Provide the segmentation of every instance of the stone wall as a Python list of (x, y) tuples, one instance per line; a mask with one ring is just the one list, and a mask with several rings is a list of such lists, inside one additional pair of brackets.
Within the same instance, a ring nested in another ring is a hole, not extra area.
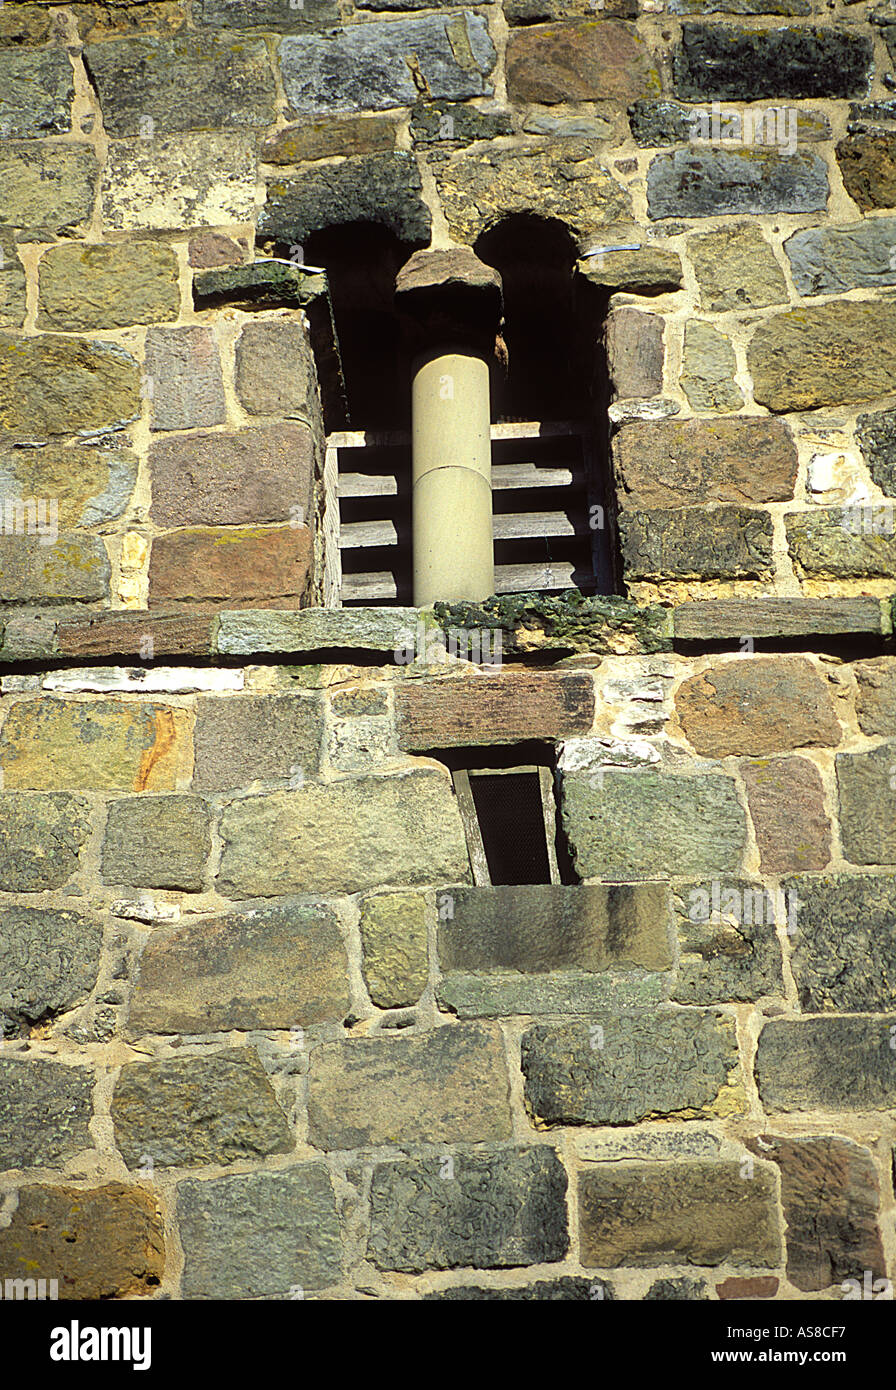
[[(892, 655), (896, 485), (896, 117), (893, 13), (872, 3), (526, 0), (454, 8), (372, 0), (156, 0), (56, 5), (8, 0), (0, 6), (0, 772), (0, 1278), (56, 1277), (65, 1296), (210, 1298), (843, 1299), (896, 1278), (896, 656)], [(434, 611), (324, 609), (324, 424), (313, 316), (326, 308), (326, 280), (300, 263), (302, 242), (328, 227), (376, 220), (412, 248), (469, 244), (517, 213), (559, 220), (577, 242), (578, 272), (606, 298), (614, 526), (624, 598), (514, 598)], [(529, 744), (547, 749), (574, 883), (476, 887), (444, 750)], [(503, 664), (479, 666), (441, 652), (439, 633), (501, 633)], [(744, 114), (762, 111), (764, 140), (745, 139)]]

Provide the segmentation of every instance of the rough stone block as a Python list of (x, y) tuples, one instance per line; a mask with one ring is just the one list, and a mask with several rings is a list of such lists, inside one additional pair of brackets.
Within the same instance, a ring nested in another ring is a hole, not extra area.
[(236, 127), (264, 128), (274, 122), (276, 89), (264, 40), (242, 35), (238, 44), (231, 37), (184, 32), (174, 37), (137, 36), (112, 43), (86, 44), (82, 55), (102, 106), (104, 130), (112, 137), (143, 136), (195, 130), (219, 130)]
[(254, 27), (286, 33), (302, 30), (328, 27), (338, 22), (338, 7), (334, 0), (305, 0), (301, 7), (284, 6), (281, 0), (201, 0), (195, 20), (206, 25), (228, 29), (244, 29)]
[(752, 597), (745, 599), (690, 600), (674, 609), (674, 630), (676, 638), (685, 641), (723, 640), (750, 635), (755, 637), (807, 636), (857, 634), (883, 636), (891, 631), (888, 602), (870, 597), (810, 599), (801, 597), (768, 598)]
[(152, 242), (130, 242), (108, 245), (73, 245), (52, 247), (40, 261), (37, 327), (68, 332), (110, 328), (176, 319), (180, 310), (177, 257), (171, 247)]
[(626, 291), (646, 295), (667, 293), (683, 288), (683, 272), (680, 258), (676, 253), (648, 245), (634, 250), (606, 251), (578, 262), (577, 271), (593, 284), (615, 291)]
[(81, 443), (65, 445), (54, 441), (37, 450), (0, 446), (0, 496), (7, 500), (43, 499), (47, 504), (47, 524), (52, 519), (48, 504), (55, 501), (59, 528), (65, 532), (70, 528), (96, 525), (119, 518), (131, 502), (137, 479), (137, 456), (131, 450), (117, 446), (94, 448)]
[(784, 421), (746, 418), (736, 420), (670, 420), (655, 422), (633, 422), (622, 427), (613, 438), (613, 460), (621, 486), (621, 505), (651, 509), (682, 506), (702, 506), (710, 502), (746, 503), (789, 500), (793, 497), (798, 465), (797, 449), (791, 431)]
[(853, 864), (896, 864), (896, 743), (889, 743), (864, 753), (837, 754), (836, 761), (841, 837), (844, 857)]
[(659, 79), (643, 38), (630, 26), (604, 17), (597, 23), (593, 17), (553, 24), (528, 26), (510, 31), (507, 53), (507, 80), (509, 101), (545, 103), (607, 101), (622, 105), (659, 87)]
[(802, 1010), (809, 1013), (884, 1011), (896, 1007), (896, 888), (891, 877), (840, 874), (823, 877), (799, 876), (788, 880), (782, 885), (798, 899), (797, 930), (794, 940), (792, 967)]
[(521, 886), (454, 888), (439, 895), (439, 957), (443, 971), (503, 971), (537, 974), (568, 970), (598, 971), (616, 969), (670, 970), (673, 962), (669, 929), (670, 909), (668, 889), (662, 884), (572, 886), (539, 884)]
[(800, 1291), (820, 1291), (856, 1275), (862, 1281), (867, 1270), (873, 1278), (886, 1277), (886, 1264), (878, 1221), (880, 1202), (878, 1179), (871, 1150), (842, 1137), (827, 1135), (792, 1139), (766, 1135), (745, 1142), (760, 1158), (773, 1160), (780, 1167), (782, 1204), (786, 1225), (787, 1277)]
[(224, 1164), (240, 1160), (254, 1160), (273, 1153), (287, 1152), (295, 1146), (287, 1121), (255, 1049), (228, 1048), (209, 1056), (185, 1057), (127, 1064), (121, 1069), (110, 1105), (116, 1144), (130, 1169), (138, 1168), (149, 1160), (157, 1167), (196, 1164)]
[(355, 892), (385, 884), (405, 885), (469, 881), (469, 862), (460, 816), (447, 774), (427, 768), (392, 777), (361, 777), (324, 786), (307, 785), (299, 791), (276, 792), (231, 803), (224, 811), (220, 827), (224, 846), (217, 887), (234, 897), (267, 896), (293, 892)]
[(311, 1162), (272, 1172), (243, 1174), (204, 1181), (188, 1179), (177, 1185), (177, 1213), (186, 1263), (180, 1289), (184, 1299), (211, 1299), (292, 1298), (297, 1291), (317, 1290), (340, 1282), (342, 1271), (341, 1238), (331, 1178), (323, 1163)]
[(522, 1038), (522, 1064), (527, 1108), (543, 1124), (631, 1125), (656, 1116), (701, 1119), (744, 1111), (745, 1103), (737, 1078), (738, 1052), (733, 1021), (717, 1010), (662, 1009), (633, 1012), (599, 1012), (586, 1021), (534, 1025)]
[(681, 683), (675, 698), (675, 708), (685, 734), (697, 752), (703, 756), (720, 758), (740, 754), (770, 754), (801, 746), (833, 746), (840, 742), (841, 732), (826, 679), (810, 661), (799, 657), (740, 657), (717, 664)]
[(798, 573), (809, 576), (828, 575), (840, 578), (896, 577), (896, 538), (894, 534), (894, 514), (890, 504), (866, 504), (788, 513), (785, 520), (788, 547)]
[(20, 327), (24, 320), (26, 308), (26, 279), (23, 265), (17, 253), (14, 235), (11, 231), (0, 228), (0, 327)]
[(212, 617), (185, 613), (135, 613), (110, 611), (59, 622), (57, 644), (59, 655), (80, 658), (100, 656), (139, 657), (144, 660), (150, 644), (154, 657), (173, 656), (181, 658), (189, 656), (207, 656), (212, 654)]
[(92, 1095), (95, 1077), (91, 1068), (33, 1060), (0, 1060), (0, 1168), (7, 1169), (57, 1165), (81, 1151), (95, 1147), (88, 1128), (92, 1113)]
[(0, 733), (0, 755), (5, 787), (30, 790), (83, 789), (140, 791), (173, 791), (189, 742), (185, 712), (159, 706), (128, 704), (108, 698), (75, 702), (45, 698), (39, 701), (19, 702), (9, 712)]
[(856, 437), (867, 463), (873, 481), (887, 496), (896, 497), (896, 409), (859, 415), (856, 424)]
[(865, 95), (873, 56), (873, 45), (870, 36), (840, 29), (795, 27), (761, 30), (683, 22), (680, 44), (674, 56), (675, 94), (687, 100), (714, 97), (722, 100), (751, 102), (773, 98), (851, 97)]
[(767, 513), (736, 506), (727, 506), (708, 511), (701, 507), (686, 507), (676, 510), (642, 510), (623, 513), (619, 518), (619, 532), (626, 578), (632, 580), (743, 578), (768, 576), (772, 568), (772, 521)]
[(497, 59), (484, 16), (461, 10), (449, 16), (432, 15), (424, 18), (379, 20), (338, 30), (325, 37), (303, 35), (285, 38), (280, 45), (280, 64), (285, 94), (295, 114), (391, 108), (414, 105), (423, 89), (429, 98), (457, 100), (491, 94), (493, 87), (488, 78)]
[(633, 307), (623, 306), (610, 311), (606, 326), (606, 346), (609, 371), (616, 398), (645, 398), (661, 393), (663, 385), (664, 345), (664, 321), (661, 316), (647, 313)]
[(200, 1033), (260, 1029), (284, 1029), (343, 1019), (349, 1010), (348, 963), (335, 915), (325, 903), (297, 900), (262, 906), (251, 906), (232, 914), (153, 933), (144, 950), (128, 1026), (133, 1037), (145, 1033)]
[(0, 590), (6, 600), (21, 603), (83, 602), (98, 601), (109, 597), (110, 566), (104, 545), (98, 537), (71, 534), (48, 545), (43, 538), (18, 535), (4, 537), (0, 553)]
[(217, 649), (221, 654), (246, 656), (268, 652), (317, 652), (335, 648), (369, 650), (393, 654), (402, 651), (414, 631), (419, 616), (417, 609), (401, 608), (313, 609), (284, 613), (267, 610), (221, 613), (219, 619)]
[(438, 191), (453, 239), (471, 246), (481, 234), (514, 214), (528, 214), (561, 220), (582, 245), (603, 229), (632, 220), (631, 196), (606, 170), (594, 153), (593, 140), (560, 139), (520, 148), (478, 150), (438, 161), (433, 153), (432, 164)]
[(154, 540), (149, 564), (149, 599), (151, 608), (175, 602), (206, 603), (228, 606), (248, 606), (273, 601), (277, 606), (295, 607), (307, 590), (313, 558), (311, 534), (306, 525), (280, 527), (201, 527), (172, 531)]
[(238, 526), (256, 523), (294, 521), (301, 527), (310, 522), (316, 439), (305, 424), (283, 422), (225, 434), (217, 433), (179, 435), (151, 442), (149, 455), (152, 495), (151, 517), (158, 526)]
[(751, 307), (759, 307), (788, 301), (787, 288), (783, 273), (760, 228), (750, 223), (741, 223), (689, 237), (687, 245), (687, 254), (693, 265), (699, 288), (702, 307), (710, 312)]
[(60, 888), (79, 870), (81, 852), (89, 836), (89, 806), (83, 799), (59, 793), (1, 792), (0, 797), (0, 890), (7, 892), (32, 892)]
[(378, 1268), (411, 1272), (462, 1267), (489, 1269), (554, 1262), (563, 1258), (569, 1246), (566, 1205), (567, 1176), (555, 1151), (545, 1145), (529, 1147), (495, 1147), (473, 1154), (456, 1154), (452, 1161), (453, 1176), (445, 1178), (445, 1165), (438, 1155), (400, 1162), (379, 1164), (374, 1168), (371, 1186), (371, 1223), (367, 1254)]
[[(311, 121), (305, 120), (275, 132), (264, 141), (260, 157), (262, 162), (277, 165), (289, 165), (336, 156), (367, 155), (395, 151), (397, 126), (393, 116), (361, 115), (344, 115), (337, 117), (325, 117)], [(468, 111), (467, 107), (459, 107), (460, 111)]]
[(605, 1281), (567, 1276), (551, 1281), (540, 1280), (524, 1286), (486, 1288), (478, 1286), (451, 1287), (423, 1295), (423, 1301), (591, 1301), (598, 1299), (605, 1301), (615, 1301), (615, 1295), (611, 1285)]
[(64, 1012), (84, 1002), (97, 981), (103, 930), (97, 921), (79, 913), (58, 908), (38, 908), (4, 905), (0, 919), (0, 1025), (4, 1019), (16, 1027)]
[[(150, 328), (146, 334), (145, 365), (146, 376), (151, 385), (151, 428), (156, 431), (190, 429), (225, 423), (226, 407), (220, 357), (213, 332), (210, 328), (189, 326), (184, 328)], [(226, 437), (216, 435), (222, 446), (228, 442)]]
[(896, 734), (896, 657), (884, 656), (855, 663), (853, 668), (857, 683), (856, 709), (860, 727), (866, 735)]
[(197, 700), (194, 740), (195, 754), (193, 789), (204, 791), (226, 791), (246, 787), (255, 782), (294, 781), (318, 771), (323, 730), (323, 715), (319, 698), (287, 695), (220, 699), (211, 697)]
[(890, 132), (870, 134), (849, 134), (836, 145), (837, 160), (846, 190), (863, 213), (881, 208), (896, 208), (896, 134)]
[(784, 249), (790, 261), (794, 284), (801, 295), (837, 294), (858, 288), (876, 287), (896, 284), (896, 266), (891, 264), (890, 250), (896, 242), (896, 218), (877, 218), (847, 226), (810, 228), (794, 233), (784, 243)]
[[(415, 145), (425, 145), (448, 140), (457, 145), (467, 145), (475, 141), (492, 139), (514, 133), (510, 113), (502, 110), (483, 110), (460, 103), (442, 101), (417, 106), (410, 120), (410, 133)], [(537, 133), (552, 134), (548, 128)]]
[(679, 875), (696, 877), (738, 873), (746, 844), (746, 819), (731, 779), (720, 775), (684, 775), (645, 770), (641, 771), (606, 771), (599, 779), (576, 773), (564, 776), (562, 800), (563, 822), (579, 874), (582, 878), (627, 879)]
[(683, 149), (655, 156), (647, 170), (648, 214), (651, 219), (711, 216), (734, 213), (792, 213), (825, 211), (829, 191), (827, 168), (821, 156), (807, 152), (790, 155), (773, 150), (755, 147), (735, 150)]
[(476, 1142), (509, 1138), (512, 1133), (508, 1076), (502, 1037), (498, 1031), (474, 1024), (439, 1027), (423, 1034), (357, 1039), (317, 1046), (311, 1053), (308, 1092), (309, 1141), (323, 1150), (343, 1150), (384, 1144)]
[(0, 1267), (11, 1277), (58, 1279), (60, 1299), (89, 1301), (132, 1298), (153, 1294), (164, 1274), (165, 1252), (163, 1219), (154, 1194), (144, 1189), (114, 1183), (92, 1189), (32, 1185), (21, 1188), (11, 1224), (0, 1229)]
[(221, 233), (213, 232), (201, 232), (190, 238), (188, 246), (188, 262), (191, 267), (203, 269), (234, 266), (246, 261), (248, 254), (247, 238), (241, 237), (236, 240)]
[(251, 322), (244, 325), (236, 344), (235, 382), (237, 394), (244, 409), (252, 415), (272, 415), (282, 419), (297, 418), (314, 422), (319, 414), (315, 366), (308, 339), (301, 325), (289, 320), (276, 319)]
[(426, 901), (422, 894), (413, 892), (393, 892), (366, 896), (361, 903), (360, 929), (363, 953), (363, 974), (372, 1002), (382, 1009), (413, 1005), (420, 999), (428, 981), (427, 917)]
[(330, 163), (304, 169), (299, 176), (274, 179), (268, 183), (266, 201), (258, 217), (258, 234), (292, 242), (302, 242), (316, 230), (355, 222), (373, 222), (384, 226), (400, 239), (412, 245), (423, 246), (430, 242), (431, 214), (423, 199), (420, 173), (413, 155), (403, 150), (393, 153), (351, 157), (337, 164)]
[(590, 732), (594, 717), (594, 683), (587, 673), (523, 673), (503, 669), (495, 675), (477, 673), (459, 678), (408, 681), (398, 686), (395, 695), (399, 748), (416, 750), (440, 747), (516, 742), (528, 739), (558, 739), (570, 734)]
[(256, 183), (255, 139), (248, 133), (215, 130), (147, 139), (140, 137), (111, 140), (102, 183), (102, 214), (105, 227), (117, 230), (162, 230), (251, 223), (255, 216)]
[(816, 766), (804, 758), (792, 757), (751, 762), (742, 766), (749, 808), (756, 835), (762, 872), (770, 874), (824, 869), (832, 854), (830, 825), (824, 806), (824, 794), (820, 775)]
[(692, 409), (720, 414), (738, 410), (745, 404), (742, 392), (734, 380), (737, 364), (731, 340), (708, 323), (692, 319), (685, 325), (683, 360), (680, 381)]
[(117, 344), (44, 335), (19, 338), (0, 333), (0, 428), (34, 442), (55, 435), (127, 424), (140, 415), (139, 369), (135, 360)]
[(896, 1071), (893, 1042), (896, 1032), (896, 1013), (874, 1017), (856, 1015), (799, 1019), (773, 1018), (766, 1023), (759, 1038), (755, 1070), (760, 1097), (767, 1111), (774, 1113), (824, 1110), (848, 1112), (889, 1111), (896, 1105)]
[(667, 1000), (671, 979), (669, 974), (612, 968), (605, 971), (558, 970), (547, 973), (532, 973), (492, 971), (466, 973), (454, 970), (443, 976), (437, 987), (436, 998), (440, 1009), (463, 1019), (588, 1015), (609, 1008), (654, 1008)]
[(0, 41), (4, 44), (41, 44), (48, 39), (52, 21), (51, 11), (39, 3), (31, 4), (17, 3), (0, 15)]
[(727, 1002), (750, 1002), (770, 995), (782, 997), (784, 993), (781, 947), (775, 929), (778, 918), (787, 924), (787, 899), (782, 902), (762, 886), (739, 879), (681, 885), (676, 894), (680, 956), (677, 984), (672, 995), (676, 1003), (705, 1005)]
[(201, 796), (167, 795), (124, 799), (112, 802), (109, 807), (102, 853), (102, 878), (105, 883), (121, 883), (129, 886), (176, 889), (197, 892), (203, 889), (205, 870), (211, 847), (209, 810)]
[(843, 301), (817, 306), (802, 307), (762, 320), (747, 349), (748, 365), (753, 377), (755, 401), (776, 412), (804, 411), (823, 406), (862, 402), (890, 393), (896, 369), (896, 303)]
[(692, 1162), (652, 1164), (628, 1163), (581, 1173), (579, 1191), (579, 1215), (582, 1264), (588, 1267), (652, 1266), (663, 1264), (777, 1266), (781, 1259), (781, 1238), (777, 1214), (777, 1184), (773, 1168), (764, 1164), (755, 1167), (749, 1179), (737, 1161), (697, 1160)]
[(96, 193), (99, 171), (96, 154), (92, 146), (85, 143), (40, 143), (7, 141), (0, 150), (0, 183), (5, 191), (2, 218), (4, 225), (26, 229), (26, 240), (82, 230), (91, 219)]

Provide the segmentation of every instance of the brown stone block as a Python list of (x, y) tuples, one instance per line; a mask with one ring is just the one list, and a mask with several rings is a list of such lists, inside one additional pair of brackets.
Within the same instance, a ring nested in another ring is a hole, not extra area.
[(748, 803), (761, 856), (761, 869), (765, 874), (824, 869), (830, 860), (830, 824), (824, 809), (821, 778), (816, 766), (804, 758), (792, 757), (746, 763), (742, 770), (747, 789)]
[(179, 435), (151, 442), (149, 456), (152, 487), (152, 518), (160, 527), (243, 525), (259, 522), (296, 521), (304, 525), (309, 519), (314, 461), (314, 437), (309, 427), (299, 422), (256, 427), (231, 434), (214, 433)]
[(809, 745), (833, 746), (840, 741), (841, 732), (826, 683), (809, 662), (799, 657), (743, 657), (721, 664), (683, 682), (675, 699), (677, 715), (691, 744), (702, 756), (723, 757), (733, 754), (768, 754)]
[(856, 663), (854, 670), (858, 685), (856, 705), (859, 723), (863, 733), (870, 735), (881, 734), (896, 734), (896, 657), (884, 656)]
[(399, 747), (408, 750), (495, 743), (506, 743), (541, 738), (552, 739), (590, 731), (594, 716), (594, 694), (591, 676), (582, 673), (528, 672), (504, 672), (500, 674), (406, 682), (395, 689)]
[(652, 91), (657, 80), (651, 68), (646, 45), (631, 27), (616, 20), (582, 20), (528, 26), (510, 33), (507, 58), (508, 97), (513, 102), (553, 103), (604, 100), (625, 104)]
[(57, 645), (59, 655), (77, 658), (118, 656), (148, 660), (163, 656), (203, 656), (212, 653), (212, 617), (188, 613), (118, 613), (107, 612), (59, 623)]
[(138, 704), (112, 699), (77, 701), (44, 698), (16, 703), (5, 719), (0, 740), (0, 756), (5, 788), (35, 790), (84, 789), (139, 791), (174, 791), (191, 750), (190, 717), (187, 711), (144, 703)]
[(775, 1276), (757, 1276), (753, 1277), (731, 1277), (716, 1285), (716, 1294), (721, 1301), (743, 1300), (758, 1300), (774, 1298), (779, 1288), (779, 1279)]
[(320, 902), (292, 900), (155, 932), (144, 950), (130, 1017), (130, 1036), (146, 1033), (200, 1033), (241, 1029), (284, 1029), (343, 1019), (350, 1006), (347, 957), (333, 909)]
[(149, 572), (150, 606), (173, 602), (224, 604), (232, 608), (260, 606), (298, 608), (307, 589), (312, 565), (312, 543), (310, 530), (305, 526), (277, 528), (199, 528), (174, 531), (153, 541)]
[(849, 135), (838, 143), (835, 150), (846, 190), (864, 213), (872, 209), (896, 207), (896, 133), (882, 133)]
[(803, 1138), (781, 1138), (765, 1135), (747, 1142), (754, 1153), (776, 1162), (781, 1170), (782, 1205), (786, 1221), (787, 1273), (789, 1280), (802, 1291), (819, 1291), (870, 1270), (873, 1279), (887, 1275), (878, 1220), (880, 1202), (878, 1180), (871, 1150), (847, 1139), (828, 1135)]
[(621, 504), (653, 509), (719, 502), (750, 503), (788, 500), (793, 497), (798, 461), (795, 442), (788, 426), (783, 421), (764, 419), (710, 420), (695, 419), (635, 422), (620, 429), (613, 441), (613, 460), (622, 489)]
[(661, 316), (645, 313), (638, 309), (626, 306), (611, 310), (606, 327), (606, 341), (609, 369), (616, 395), (622, 398), (637, 398), (650, 397), (662, 392), (664, 353), (664, 321)]
[(6, 1278), (58, 1280), (58, 1298), (96, 1300), (150, 1295), (162, 1280), (165, 1252), (162, 1218), (151, 1192), (114, 1183), (101, 1188), (84, 1190), (71, 1187), (29, 1186), (20, 1189), (18, 1204), (10, 1225), (0, 1228), (0, 1265)]
[(660, 1264), (716, 1265), (725, 1261), (738, 1265), (775, 1267), (781, 1259), (781, 1237), (778, 1224), (774, 1170), (768, 1165), (756, 1166), (749, 1178), (738, 1161), (699, 1160), (690, 1162), (624, 1162), (582, 1172), (579, 1184), (581, 1260), (586, 1267), (652, 1266)]

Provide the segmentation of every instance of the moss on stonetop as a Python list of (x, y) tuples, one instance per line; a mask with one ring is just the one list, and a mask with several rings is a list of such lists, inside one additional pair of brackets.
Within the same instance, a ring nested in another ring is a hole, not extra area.
[(326, 277), (299, 264), (276, 259), (267, 259), (239, 265), (220, 267), (204, 270), (194, 275), (193, 292), (196, 307), (207, 307), (221, 302), (248, 301), (258, 305), (307, 304), (326, 291)]
[(433, 608), (436, 620), (446, 632), (449, 628), (502, 630), (504, 649), (510, 652), (529, 652), (541, 650), (619, 654), (668, 651), (672, 649), (672, 611), (658, 605), (642, 605), (618, 596), (587, 597), (576, 589), (554, 596), (528, 593), (492, 597), (481, 602), (436, 603)]

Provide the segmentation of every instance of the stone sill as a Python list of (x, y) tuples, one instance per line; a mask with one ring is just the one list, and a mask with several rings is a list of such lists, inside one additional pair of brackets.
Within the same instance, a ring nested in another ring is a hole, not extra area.
[(92, 611), (72, 607), (0, 610), (0, 666), (47, 662), (119, 661), (175, 664), (186, 659), (300, 657), (309, 661), (323, 653), (387, 655), (400, 665), (445, 659), (441, 652), (447, 639), (450, 653), (471, 661), (556, 654), (556, 658), (672, 652), (673, 644), (775, 638), (861, 637), (879, 639), (892, 637), (895, 599), (868, 597), (816, 599), (794, 597), (688, 601), (674, 608), (640, 604), (617, 596), (588, 598), (575, 591), (560, 596), (518, 595), (489, 599), (482, 603), (436, 604), (433, 609), (371, 607), (347, 609), (225, 609), (215, 612), (188, 609)]

